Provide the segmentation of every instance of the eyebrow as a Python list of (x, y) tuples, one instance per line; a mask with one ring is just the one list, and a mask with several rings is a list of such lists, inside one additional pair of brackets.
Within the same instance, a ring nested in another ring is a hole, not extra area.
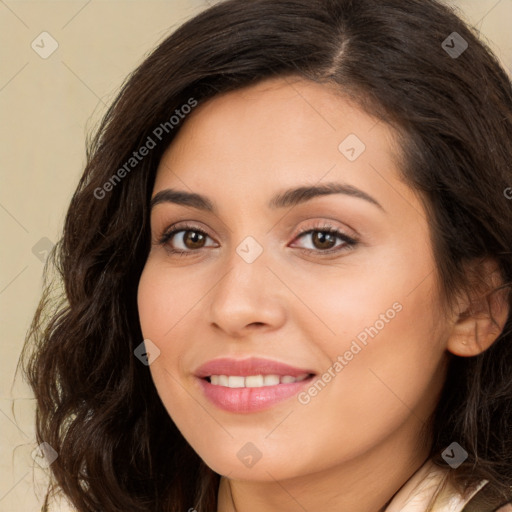
[[(277, 194), (270, 199), (268, 206), (270, 209), (274, 209), (292, 207), (310, 200), (316, 197), (321, 196), (335, 194), (342, 194), (361, 199), (366, 201), (385, 211), (381, 204), (371, 196), (365, 192), (351, 185), (333, 182), (315, 186), (303, 186), (286, 190)], [(216, 207), (208, 197), (198, 194), (169, 188), (159, 191), (151, 200), (150, 205), (150, 209), (159, 204), (164, 203), (172, 203), (190, 207), (214, 213), (217, 213)]]

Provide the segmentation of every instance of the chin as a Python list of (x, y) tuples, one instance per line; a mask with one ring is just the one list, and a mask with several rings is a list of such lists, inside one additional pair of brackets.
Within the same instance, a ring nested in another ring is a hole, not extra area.
[[(278, 480), (284, 480), (300, 476), (309, 472), (304, 467), (304, 472), (300, 471), (301, 465), (297, 464), (296, 458), (283, 454), (277, 454), (272, 458), (261, 453), (261, 458), (255, 459), (256, 453), (255, 451), (252, 461), (248, 454), (252, 448), (243, 449), (244, 443), (237, 443), (237, 449), (228, 449), (220, 453), (211, 453), (205, 457), (200, 454), (201, 458), (209, 468), (221, 475), (237, 480), (248, 480), (256, 482), (272, 482)], [(243, 447), (238, 449), (239, 444)]]

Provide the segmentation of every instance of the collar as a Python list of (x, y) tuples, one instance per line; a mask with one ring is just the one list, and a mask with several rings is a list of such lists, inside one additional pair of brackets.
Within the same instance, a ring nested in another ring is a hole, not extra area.
[(435, 465), (429, 458), (411, 477), (400, 489), (386, 508), (384, 512), (425, 512), (430, 504), (433, 503), (432, 512), (462, 512), (465, 506), (489, 481), (483, 480), (477, 485), (468, 490), (465, 495), (461, 495), (455, 488), (450, 485), (446, 479), (449, 469), (444, 469)]

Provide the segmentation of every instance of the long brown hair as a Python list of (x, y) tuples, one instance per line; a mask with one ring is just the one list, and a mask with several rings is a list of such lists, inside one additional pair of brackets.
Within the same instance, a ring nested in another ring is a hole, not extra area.
[[(62, 237), (52, 254), (53, 280), (48, 265), (45, 289), (20, 359), (37, 401), (37, 439), (49, 443), (59, 454), (50, 468), (55, 490), (60, 487), (79, 511), (215, 511), (219, 476), (206, 466), (179, 432), (160, 401), (148, 369), (132, 353), (142, 340), (136, 300), (138, 282), (149, 250), (149, 202), (158, 162), (186, 116), (184, 107), (274, 76), (299, 76), (336, 87), (353, 98), (366, 111), (394, 127), (401, 136), (403, 179), (422, 195), (428, 213), (437, 268), (446, 302), (470, 285), (462, 264), (491, 256), (497, 261), (506, 288), (512, 281), (512, 207), (505, 191), (512, 186), (512, 84), (493, 54), (449, 8), (433, 0), (228, 0), (203, 11), (166, 38), (128, 78), (88, 146), (87, 164), (68, 211)], [(509, 497), (512, 480), (512, 338), (510, 317), (494, 345), (476, 357), (452, 357), (440, 403), (431, 421), (432, 459), (442, 466), (441, 452), (455, 440), (469, 453), (467, 460), (449, 475), (461, 490), (485, 477), (502, 497)], [(454, 31), (469, 45), (459, 56), (451, 55), (443, 43)], [(143, 159), (130, 160), (150, 137), (155, 143)], [(183, 115), (169, 120), (178, 109)]]

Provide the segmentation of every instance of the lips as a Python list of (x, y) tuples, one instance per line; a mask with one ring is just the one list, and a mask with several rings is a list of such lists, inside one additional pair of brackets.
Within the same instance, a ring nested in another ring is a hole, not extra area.
[[(195, 372), (200, 388), (207, 399), (221, 409), (234, 413), (252, 413), (269, 408), (299, 393), (302, 389), (310, 384), (315, 374), (312, 370), (305, 368), (300, 368), (262, 358), (252, 358), (241, 360), (223, 358), (211, 361), (199, 367)], [(260, 387), (261, 381), (263, 377), (264, 385)]]
[(286, 364), (267, 359), (251, 357), (253, 358), (237, 360), (238, 359), (221, 358), (210, 361), (202, 365), (195, 371), (195, 375), (200, 378), (210, 377), (214, 375), (242, 376), (246, 377), (256, 375), (273, 375), (299, 377), (304, 374), (312, 374), (316, 373), (312, 369), (294, 367)]

